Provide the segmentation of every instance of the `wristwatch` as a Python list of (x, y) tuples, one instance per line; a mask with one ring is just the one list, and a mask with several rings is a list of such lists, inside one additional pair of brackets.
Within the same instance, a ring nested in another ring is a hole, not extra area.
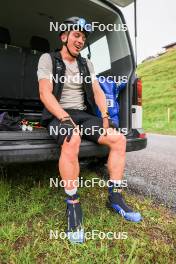
[(101, 112), (102, 119), (103, 118), (109, 118), (109, 114), (107, 110), (103, 112)]

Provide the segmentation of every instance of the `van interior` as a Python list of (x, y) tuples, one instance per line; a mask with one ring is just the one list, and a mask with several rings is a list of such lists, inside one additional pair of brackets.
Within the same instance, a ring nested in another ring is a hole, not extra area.
[[(121, 12), (117, 13), (111, 6), (97, 0), (78, 0), (74, 1), (68, 0), (33, 1), (35, 0), (25, 1), (20, 0), (14, 1), (6, 0), (1, 3), (0, 16), (0, 112), (8, 111), (14, 115), (23, 115), (23, 117), (29, 117), (34, 120), (39, 120), (43, 106), (39, 99), (38, 83), (37, 78), (37, 67), (39, 58), (42, 53), (53, 51), (61, 45), (58, 38), (58, 31), (53, 26), (50, 32), (51, 25), (59, 25), (67, 18), (73, 16), (83, 17), (90, 22), (97, 21), (101, 24), (121, 24), (125, 23)], [(126, 31), (101, 31), (97, 29), (90, 36), (88, 40), (90, 45), (91, 53), (91, 59), (95, 65), (96, 73), (104, 76), (111, 75), (118, 77), (121, 76), (126, 76), (130, 79), (135, 67), (129, 39)], [(129, 127), (130, 89), (128, 84), (126, 89), (122, 91), (119, 98), (120, 108), (120, 127)], [(82, 54), (86, 55), (87, 50), (86, 47)]]

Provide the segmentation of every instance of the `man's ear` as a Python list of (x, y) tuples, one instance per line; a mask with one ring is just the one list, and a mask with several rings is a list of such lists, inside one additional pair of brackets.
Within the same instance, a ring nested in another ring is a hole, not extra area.
[(68, 32), (65, 32), (61, 34), (60, 39), (61, 37), (61, 42), (64, 43), (68, 42), (67, 41), (68, 36)]

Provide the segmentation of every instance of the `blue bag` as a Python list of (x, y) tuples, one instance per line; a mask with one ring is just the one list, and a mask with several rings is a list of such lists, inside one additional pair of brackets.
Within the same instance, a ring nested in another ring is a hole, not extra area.
[[(121, 90), (122, 90), (126, 87), (126, 83), (122, 82), (120, 84), (116, 84), (114, 81), (109, 82), (103, 77), (99, 77), (98, 80), (101, 87), (105, 94), (107, 102), (108, 110), (110, 117), (113, 123), (118, 127), (119, 127), (119, 111), (118, 96)], [(98, 107), (97, 106), (96, 112), (98, 117), (101, 117), (101, 113)]]

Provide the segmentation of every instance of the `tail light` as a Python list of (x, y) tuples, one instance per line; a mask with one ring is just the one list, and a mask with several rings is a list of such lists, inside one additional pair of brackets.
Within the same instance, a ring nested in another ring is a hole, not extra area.
[(141, 79), (138, 79), (137, 82), (137, 104), (138, 106), (142, 106), (142, 83)]
[(142, 133), (138, 135), (138, 138), (142, 138), (142, 139), (146, 138), (146, 133)]

